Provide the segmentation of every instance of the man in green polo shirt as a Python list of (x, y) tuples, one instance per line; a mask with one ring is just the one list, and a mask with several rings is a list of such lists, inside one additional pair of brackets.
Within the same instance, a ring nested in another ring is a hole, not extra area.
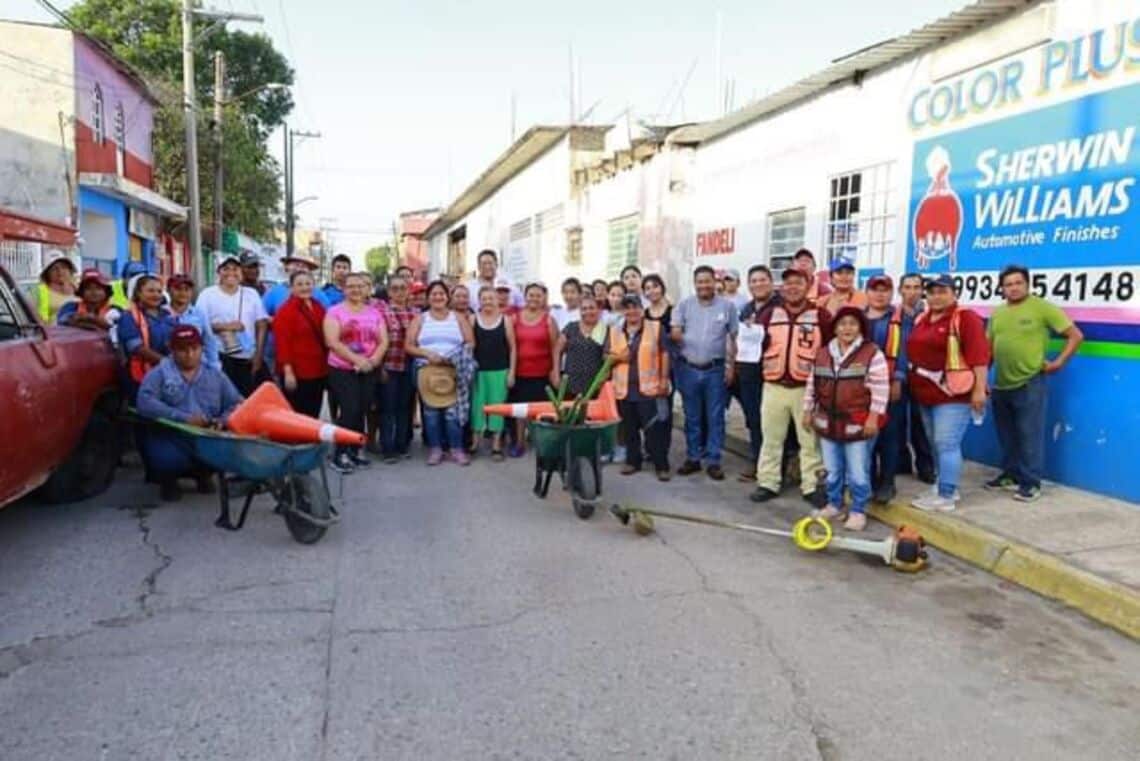
[[(1083, 339), (1083, 334), (1060, 308), (1038, 297), (1029, 294), (1029, 273), (1026, 267), (1009, 264), (998, 277), (1006, 303), (996, 309), (990, 319), (987, 330), (996, 371), (992, 400), (996, 428), (1003, 453), (1002, 473), (984, 485), (991, 490), (1015, 490), (1014, 499), (1025, 502), (1037, 501), (1041, 492), (1041, 479), (1044, 466), (1044, 446), (1047, 390), (1044, 376), (1059, 371), (1076, 352)], [(1064, 336), (1066, 343), (1060, 354), (1052, 361), (1046, 358), (1047, 344), (1052, 334)]]

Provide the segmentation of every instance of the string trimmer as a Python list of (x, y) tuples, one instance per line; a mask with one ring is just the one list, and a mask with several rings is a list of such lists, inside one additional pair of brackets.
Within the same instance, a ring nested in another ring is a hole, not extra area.
[(632, 524), (637, 534), (643, 536), (649, 535), (655, 530), (653, 517), (783, 538), (791, 538), (796, 546), (806, 551), (815, 552), (831, 547), (879, 557), (888, 565), (902, 572), (916, 572), (926, 567), (927, 555), (923, 538), (914, 528), (900, 525), (889, 538), (878, 541), (835, 536), (829, 522), (821, 518), (807, 517), (796, 522), (791, 531), (720, 520), (697, 515), (667, 512), (637, 506), (625, 507), (615, 504), (609, 510), (624, 526)]

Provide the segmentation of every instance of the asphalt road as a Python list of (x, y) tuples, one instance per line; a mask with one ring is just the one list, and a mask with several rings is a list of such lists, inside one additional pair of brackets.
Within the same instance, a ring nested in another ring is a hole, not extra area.
[[(129, 470), (107, 496), (63, 507), (24, 502), (0, 511), (0, 758), (5, 761), (333, 759), (827, 759), (1088, 759), (1133, 761), (1140, 751), (1140, 647), (1110, 630), (943, 556), (921, 575), (906, 576), (854, 555), (807, 555), (778, 540), (660, 522), (655, 536), (641, 539), (603, 513), (586, 524), (575, 517), (561, 491), (542, 502), (530, 495), (531, 461), (429, 469), (417, 460), (353, 475), (344, 482), (343, 521), (318, 546), (297, 546), (264, 502), (240, 534), (215, 529), (210, 497), (156, 507), (154, 493)], [(609, 469), (604, 496), (786, 527), (802, 510), (798, 500), (758, 509), (746, 501), (744, 485), (697, 476), (660, 487), (649, 473), (625, 479)]]

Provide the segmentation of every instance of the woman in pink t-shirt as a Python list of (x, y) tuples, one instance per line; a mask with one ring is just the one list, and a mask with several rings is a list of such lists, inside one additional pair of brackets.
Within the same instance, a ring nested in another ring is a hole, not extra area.
[[(328, 363), (330, 368), (328, 380), (330, 391), (339, 406), (337, 425), (363, 433), (365, 429), (365, 417), (375, 393), (377, 373), (388, 346), (386, 323), (380, 311), (368, 303), (369, 291), (367, 278), (360, 274), (350, 274), (344, 284), (345, 300), (327, 311), (322, 328), (329, 348)], [(338, 445), (331, 466), (340, 473), (347, 473), (370, 464), (359, 448)]]

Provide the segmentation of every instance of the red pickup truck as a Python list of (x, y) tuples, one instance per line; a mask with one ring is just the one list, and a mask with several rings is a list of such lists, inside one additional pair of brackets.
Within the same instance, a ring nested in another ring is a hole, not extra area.
[(0, 267), (0, 508), (37, 488), (48, 501), (73, 501), (96, 495), (108, 487), (119, 459), (116, 419), (120, 408), (115, 352), (104, 334), (72, 328), (43, 325), (18, 291), (9, 273)]

